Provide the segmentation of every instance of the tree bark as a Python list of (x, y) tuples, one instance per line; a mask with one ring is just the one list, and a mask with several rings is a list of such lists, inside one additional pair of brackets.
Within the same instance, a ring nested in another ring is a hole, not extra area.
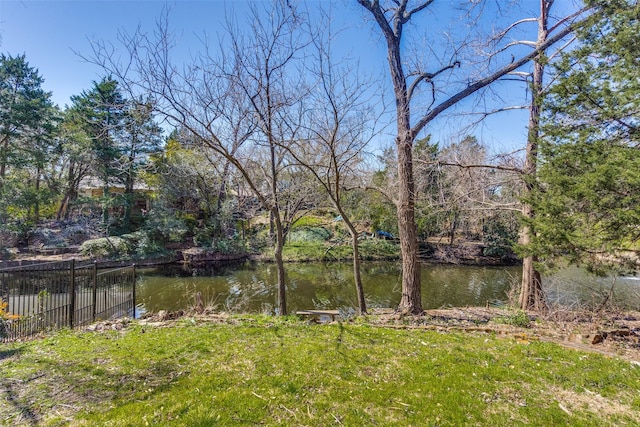
[(398, 226), (402, 258), (402, 296), (398, 308), (399, 313), (419, 315), (423, 313), (421, 298), (420, 263), (418, 257), (418, 249), (417, 228), (415, 220), (415, 194), (413, 174), (412, 147), (413, 138), (407, 136), (399, 136), (397, 140), (399, 184), (399, 192), (397, 204)]
[(56, 214), (56, 220), (66, 219), (68, 218), (69, 206), (71, 202), (77, 195), (76, 189), (74, 185), (75, 169), (75, 163), (71, 160), (67, 177), (67, 187), (64, 195)]
[[(523, 310), (530, 310), (540, 312), (546, 311), (547, 307), (546, 298), (542, 286), (541, 275), (535, 268), (536, 259), (532, 256), (528, 256), (523, 259), (523, 268), (521, 288), (519, 299), (519, 307)], [(522, 234), (521, 242), (524, 246), (530, 242), (530, 231), (528, 227), (524, 227)]]
[(74, 161), (71, 161), (69, 167), (67, 178), (67, 187), (59, 208), (56, 215), (56, 220), (65, 220), (69, 219), (71, 203), (77, 200), (80, 183), (82, 179), (85, 175), (89, 167), (78, 164)]
[(277, 204), (272, 210), (275, 227), (276, 238), (274, 254), (277, 270), (277, 286), (278, 292), (277, 299), (277, 307), (278, 315), (283, 316), (287, 315), (286, 290), (286, 272), (284, 266), (283, 256), (284, 238), (283, 224), (282, 223), (279, 211)]
[[(538, 143), (540, 136), (540, 124), (541, 106), (544, 93), (543, 83), (544, 65), (543, 51), (534, 60), (534, 64), (531, 89), (532, 93), (525, 161), (522, 215), (527, 220), (534, 218), (535, 213), (529, 201), (537, 183), (537, 167)], [(535, 268), (536, 258), (532, 256), (528, 256), (523, 259), (523, 269), (521, 287), (519, 298), (519, 305), (521, 309), (525, 310), (546, 311), (547, 305), (540, 274)], [(554, 0), (540, 0), (540, 6), (541, 14), (539, 18), (537, 46), (543, 46), (547, 40), (548, 30), (547, 26), (549, 10)], [(525, 246), (530, 244), (535, 231), (530, 226), (526, 225), (521, 229), (521, 244)]]
[(353, 262), (354, 281), (356, 288), (356, 295), (358, 302), (359, 314), (363, 315), (367, 314), (367, 310), (364, 292), (361, 275), (361, 264), (359, 250), (358, 237), (357, 233), (352, 233)]
[(458, 225), (459, 217), (459, 211), (455, 210), (451, 221), (450, 230), (450, 235), (449, 246), (453, 246)]
[(412, 147), (417, 131), (411, 128), (410, 100), (401, 52), (401, 40), (404, 23), (408, 21), (413, 13), (422, 9), (432, 2), (426, 2), (405, 16), (407, 1), (403, 0), (395, 11), (390, 23), (387, 19), (378, 1), (371, 2), (364, 0), (358, 0), (360, 4), (370, 11), (384, 35), (387, 46), (388, 65), (393, 86), (396, 108), (397, 133), (396, 141), (398, 161), (399, 195), (397, 203), (398, 227), (402, 259), (402, 296), (397, 311), (404, 314), (423, 314), (421, 299), (421, 284), (420, 265), (418, 257), (417, 227), (415, 221), (415, 193), (413, 175)]
[(361, 274), (361, 264), (359, 251), (358, 234), (356, 228), (345, 213), (340, 204), (334, 200), (334, 204), (341, 216), (350, 234), (352, 240), (353, 258), (353, 265), (354, 279), (358, 304), (359, 314), (362, 315), (367, 314), (367, 310)]

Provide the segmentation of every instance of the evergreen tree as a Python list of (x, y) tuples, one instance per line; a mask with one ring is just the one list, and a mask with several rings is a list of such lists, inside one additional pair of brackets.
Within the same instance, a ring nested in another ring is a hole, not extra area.
[(109, 192), (109, 188), (114, 182), (119, 169), (117, 163), (122, 153), (118, 147), (117, 140), (124, 131), (126, 108), (126, 102), (118, 86), (118, 82), (108, 76), (99, 82), (94, 82), (93, 88), (71, 98), (73, 104), (72, 109), (90, 140), (90, 150), (92, 154), (92, 173), (100, 180), (103, 187), (103, 222), (106, 227), (109, 223), (109, 207), (112, 201)]
[[(148, 161), (148, 156), (160, 150), (162, 130), (155, 121), (152, 113), (153, 107), (151, 102), (124, 98), (116, 80), (108, 77), (94, 83), (92, 89), (72, 98), (73, 105), (67, 113), (66, 135), (70, 156), (68, 183), (68, 195), (73, 200), (74, 189), (85, 174), (91, 174), (100, 181), (103, 188), (103, 223), (109, 225), (108, 207), (116, 203), (123, 208), (121, 232), (131, 231), (131, 216), (134, 199), (134, 186)], [(113, 194), (109, 194), (109, 188), (116, 185), (124, 187), (124, 194), (116, 200)], [(76, 150), (85, 146), (84, 152)], [(87, 151), (91, 156), (86, 156)]]
[(62, 195), (56, 215), (56, 219), (60, 220), (64, 219), (68, 219), (71, 213), (73, 204), (78, 198), (80, 184), (84, 178), (88, 175), (92, 165), (91, 158), (91, 140), (85, 129), (84, 120), (79, 114), (77, 109), (73, 107), (66, 109), (63, 113), (63, 120), (60, 128), (59, 137), (61, 148), (60, 164), (61, 178), (64, 182), (61, 186), (61, 191)]
[(640, 237), (640, 76), (640, 5), (637, 0), (600, 0), (593, 2), (600, 11), (579, 35), (580, 45), (566, 55), (559, 65), (557, 79), (546, 101), (544, 121), (544, 137), (540, 147), (542, 161), (539, 172), (540, 188), (533, 196), (533, 205), (538, 214), (533, 223), (536, 234), (528, 250), (544, 258), (551, 266), (560, 258), (566, 258), (574, 264), (582, 265), (595, 272), (603, 272), (612, 267), (620, 267), (621, 262), (636, 263)]
[(5, 223), (8, 210), (13, 210), (15, 216), (24, 211), (31, 213), (31, 219), (38, 219), (40, 202), (45, 200), (42, 183), (49, 153), (54, 145), (54, 135), (57, 118), (57, 111), (50, 99), (51, 94), (42, 89), (43, 78), (39, 75), (38, 70), (30, 66), (24, 55), (15, 57), (0, 54), (0, 220)]
[(162, 142), (162, 131), (158, 124), (154, 121), (152, 113), (153, 108), (151, 102), (142, 102), (135, 100), (130, 100), (127, 104), (124, 119), (124, 125), (120, 137), (116, 143), (120, 154), (117, 160), (118, 171), (116, 175), (117, 179), (124, 187), (124, 196), (122, 201), (124, 209), (123, 222), (123, 232), (131, 231), (131, 218), (134, 199), (134, 187), (141, 173), (148, 163), (149, 155), (159, 153)]

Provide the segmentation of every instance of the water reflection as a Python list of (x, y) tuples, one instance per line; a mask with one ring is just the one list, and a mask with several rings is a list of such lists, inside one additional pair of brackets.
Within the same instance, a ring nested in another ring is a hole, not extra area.
[[(183, 309), (192, 305), (195, 293), (200, 291), (205, 302), (222, 310), (261, 312), (273, 312), (277, 294), (275, 285), (277, 274), (274, 264), (247, 263), (237, 266), (224, 267), (200, 272), (195, 276), (176, 269), (171, 271), (143, 270), (137, 289), (138, 300), (150, 311)], [(519, 267), (426, 266), (422, 271), (423, 291), (423, 303), (425, 308), (436, 308), (448, 306), (484, 305), (489, 301), (505, 301), (513, 277), (519, 277), (520, 271)], [(351, 263), (300, 263), (287, 265), (287, 291), (288, 307), (289, 311), (314, 308), (319, 309), (352, 308), (357, 306)], [(389, 262), (369, 262), (362, 265), (362, 275), (368, 307), (396, 307), (401, 295), (401, 272), (399, 263)]]
[(550, 303), (570, 307), (579, 307), (598, 308), (606, 298), (610, 307), (633, 310), (640, 310), (640, 277), (634, 276), (595, 277), (578, 268), (567, 268), (548, 278), (545, 282), (545, 288)]
[[(220, 310), (273, 313), (277, 295), (276, 285), (277, 272), (274, 264), (245, 263), (206, 271), (197, 271), (198, 275), (188, 274), (179, 269), (167, 270), (143, 270), (137, 287), (138, 302), (143, 304), (143, 309), (151, 311), (184, 309), (193, 305), (196, 292), (201, 292), (204, 302)], [(505, 302), (512, 285), (520, 280), (521, 267), (480, 267), (441, 265), (429, 265), (422, 268), (423, 305), (426, 309), (456, 306), (483, 306), (490, 302)], [(349, 309), (357, 306), (351, 263), (300, 263), (287, 265), (287, 298), (289, 311), (308, 309)], [(612, 278), (593, 278), (580, 269), (567, 269), (543, 280), (550, 303), (572, 307), (597, 306), (611, 287)], [(401, 272), (399, 262), (369, 262), (362, 265), (362, 273), (367, 305), (371, 308), (397, 307), (401, 294)], [(628, 309), (640, 309), (640, 281), (638, 277), (615, 278), (615, 286), (611, 300), (617, 307)]]

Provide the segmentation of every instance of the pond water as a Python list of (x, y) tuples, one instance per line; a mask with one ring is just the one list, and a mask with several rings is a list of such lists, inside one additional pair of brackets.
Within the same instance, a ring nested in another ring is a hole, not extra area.
[[(142, 311), (177, 310), (192, 307), (196, 293), (201, 292), (204, 302), (221, 311), (236, 311), (273, 313), (276, 299), (276, 268), (273, 263), (249, 263), (217, 268), (206, 271), (198, 271), (196, 275), (184, 271), (179, 268), (142, 270), (137, 289), (137, 300)], [(422, 268), (423, 306), (427, 309), (451, 306), (483, 306), (507, 301), (507, 296), (513, 282), (520, 279), (521, 267), (481, 267), (442, 265), (427, 265)], [(349, 309), (357, 306), (351, 263), (290, 263), (286, 265), (287, 275), (287, 303), (289, 312), (306, 309)], [(362, 274), (368, 308), (396, 307), (400, 299), (401, 270), (399, 262), (369, 262), (362, 265)], [(579, 270), (569, 271), (546, 283), (551, 301), (569, 304), (597, 301), (611, 282), (594, 282)], [(640, 308), (640, 280), (630, 279), (617, 279), (615, 300), (625, 302), (627, 308)]]

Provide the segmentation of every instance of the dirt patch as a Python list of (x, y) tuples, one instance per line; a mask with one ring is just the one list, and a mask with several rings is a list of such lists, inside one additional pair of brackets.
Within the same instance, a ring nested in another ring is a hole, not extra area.
[(592, 392), (586, 389), (581, 393), (571, 390), (567, 390), (556, 388), (549, 390), (548, 395), (554, 396), (560, 408), (565, 412), (570, 415), (575, 412), (581, 412), (588, 411), (598, 415), (600, 417), (607, 418), (617, 415), (623, 415), (631, 417), (634, 421), (640, 423), (640, 414), (628, 405), (623, 404), (616, 400), (606, 398), (597, 393)]
[(539, 335), (548, 340), (560, 343), (565, 346), (586, 351), (592, 351), (614, 356), (618, 356), (633, 361), (640, 362), (640, 312), (604, 312), (598, 313), (567, 311), (551, 312), (532, 324), (532, 329)]
[(640, 312), (606, 312), (594, 314), (586, 312), (558, 311), (543, 316), (533, 313), (526, 313), (529, 319), (528, 327), (509, 324), (511, 320), (521, 321), (523, 313), (512, 310), (500, 308), (467, 307), (449, 309), (427, 310), (424, 316), (401, 316), (389, 309), (374, 311), (369, 320), (374, 325), (390, 327), (411, 328), (420, 328), (469, 332), (494, 333), (501, 336), (508, 336), (522, 341), (539, 340), (557, 343), (566, 347), (625, 359), (640, 365)]

